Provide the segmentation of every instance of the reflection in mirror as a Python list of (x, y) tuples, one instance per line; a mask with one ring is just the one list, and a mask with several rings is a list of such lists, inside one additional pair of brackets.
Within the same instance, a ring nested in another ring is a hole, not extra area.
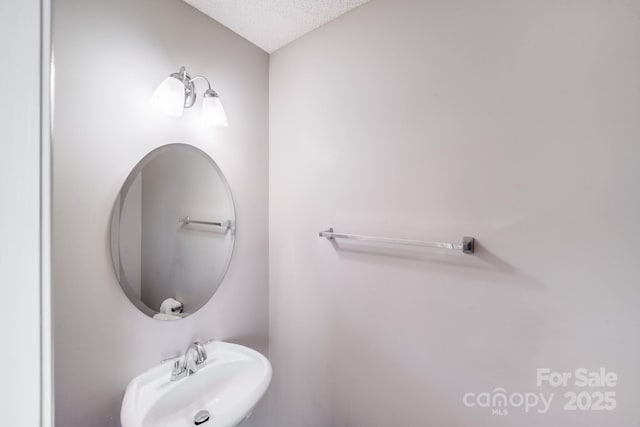
[(139, 162), (126, 180), (116, 199), (112, 215), (111, 230), (111, 251), (116, 276), (126, 295), (145, 314), (161, 320), (177, 320), (195, 312), (211, 298), (221, 283), (229, 265), (234, 245), (235, 223), (235, 212), (230, 189), (226, 180), (219, 168), (207, 154), (192, 146), (184, 144), (170, 144), (154, 150)]

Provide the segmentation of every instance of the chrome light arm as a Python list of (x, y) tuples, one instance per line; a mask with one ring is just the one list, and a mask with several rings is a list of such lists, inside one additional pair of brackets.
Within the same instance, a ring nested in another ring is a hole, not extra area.
[(209, 81), (204, 75), (199, 75), (192, 77), (187, 73), (186, 67), (182, 66), (178, 73), (172, 73), (170, 76), (182, 82), (185, 89), (185, 95), (184, 108), (191, 108), (195, 103), (197, 96), (196, 94), (195, 81), (201, 79), (207, 83), (208, 88), (203, 95), (204, 98), (213, 97), (219, 97), (217, 93), (212, 89)]
[(209, 81), (205, 76), (201, 75), (197, 75), (190, 79), (190, 82), (193, 82), (198, 79), (203, 79), (207, 83), (209, 91), (210, 89), (211, 91), (211, 85)]
[(208, 87), (208, 89), (204, 92), (203, 96), (204, 98), (213, 97), (219, 97), (219, 95), (213, 90), (209, 81), (206, 77), (201, 75), (198, 75), (190, 79), (192, 85), (194, 81), (198, 79), (202, 79), (207, 83)]

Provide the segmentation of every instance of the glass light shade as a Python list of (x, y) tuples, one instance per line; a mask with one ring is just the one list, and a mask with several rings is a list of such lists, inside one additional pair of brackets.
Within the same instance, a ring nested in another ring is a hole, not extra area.
[(153, 94), (150, 101), (153, 108), (156, 110), (168, 115), (175, 117), (179, 117), (183, 114), (185, 99), (185, 87), (183, 82), (173, 77), (167, 77), (158, 87)]
[(219, 127), (228, 127), (228, 122), (227, 117), (219, 97), (215, 96), (208, 96), (204, 95), (202, 107), (202, 118), (203, 122), (206, 126)]

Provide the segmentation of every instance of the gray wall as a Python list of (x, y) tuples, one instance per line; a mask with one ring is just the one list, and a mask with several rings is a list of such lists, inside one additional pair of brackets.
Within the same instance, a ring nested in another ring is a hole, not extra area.
[[(496, 426), (628, 426), (640, 424), (636, 393), (640, 384), (639, 303), (640, 175), (640, 3), (636, 1), (439, 1), (375, 0), (272, 54), (270, 72), (270, 355), (275, 374), (270, 393), (271, 425), (281, 427)], [(565, 389), (536, 388), (536, 369), (540, 366), (560, 371), (604, 367), (619, 374), (615, 411), (563, 411)], [(476, 236), (480, 245), (474, 257), (431, 251), (384, 249), (361, 244), (329, 243), (316, 234), (330, 225), (338, 231), (427, 240), (455, 241), (465, 234)], [(510, 392), (556, 392), (555, 401), (546, 416), (512, 409), (509, 416), (493, 416), (488, 408), (466, 408), (461, 399), (466, 392), (490, 392), (500, 386)]]
[[(213, 338), (244, 344), (266, 354), (268, 342), (268, 218), (268, 55), (179, 0), (120, 0), (112, 1), (60, 0), (55, 2), (56, 118), (54, 153), (54, 282), (56, 398), (56, 426), (63, 427), (118, 426), (121, 400), (128, 380), (167, 357), (183, 351), (191, 340)], [(178, 322), (163, 322), (146, 317), (129, 302), (119, 286), (111, 264), (109, 242), (110, 214), (117, 195), (128, 173), (145, 154), (161, 145), (180, 142), (192, 144), (208, 153), (215, 160), (229, 181), (235, 200), (238, 226), (235, 251), (229, 272), (214, 298), (196, 314)], [(188, 110), (180, 120), (155, 115), (148, 102), (157, 84), (184, 64), (194, 73), (207, 75), (222, 98), (231, 124), (228, 129), (206, 130), (200, 127), (198, 109)], [(260, 424), (260, 410), (248, 426)]]
[[(41, 33), (40, 19), (44, 3), (37, 0), (11, 0), (0, 3), (0, 56), (4, 59), (0, 70), (0, 127), (2, 134), (0, 142), (0, 199), (2, 203), (0, 213), (0, 287), (3, 297), (3, 321), (0, 328), (2, 378), (3, 390), (0, 394), (0, 412), (3, 425), (23, 425), (27, 427), (41, 426), (41, 362), (41, 350), (41, 234), (41, 91)], [(44, 396), (49, 397), (46, 389)]]

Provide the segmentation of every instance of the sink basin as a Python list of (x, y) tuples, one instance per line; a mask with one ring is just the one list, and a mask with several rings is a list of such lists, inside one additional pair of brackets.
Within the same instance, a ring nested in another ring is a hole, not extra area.
[[(189, 427), (196, 425), (196, 418), (202, 427), (235, 427), (245, 420), (266, 391), (271, 380), (272, 370), (270, 363), (263, 355), (251, 349), (236, 344), (214, 341), (205, 345), (208, 356), (206, 365), (193, 375), (172, 382), (170, 379), (173, 363), (165, 363), (150, 369), (132, 380), (127, 387), (121, 410), (121, 419), (122, 427)], [(209, 421), (201, 421), (207, 417)]]

